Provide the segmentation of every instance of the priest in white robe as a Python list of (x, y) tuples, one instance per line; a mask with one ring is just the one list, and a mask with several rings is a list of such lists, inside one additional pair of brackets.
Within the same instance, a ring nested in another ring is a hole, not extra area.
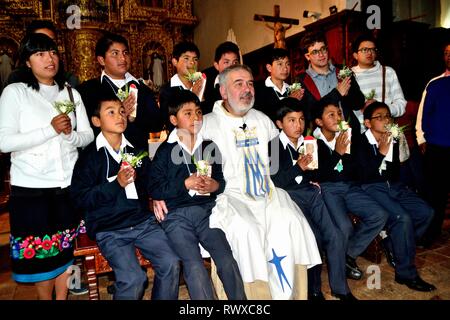
[(268, 142), (276, 136), (278, 132), (271, 120), (261, 112), (253, 109), (254, 99), (253, 77), (251, 71), (247, 66), (235, 65), (224, 70), (219, 76), (220, 92), (223, 99), (216, 102), (212, 113), (205, 115), (201, 133), (204, 139), (212, 139), (218, 146), (222, 154), (223, 171), (226, 182), (225, 191), (217, 197), (216, 204), (210, 217), (210, 228), (221, 228), (226, 234), (241, 272), (248, 299), (307, 299), (307, 268), (322, 263), (314, 235), (300, 208), (293, 202), (285, 191), (275, 187), (271, 180), (269, 171)]

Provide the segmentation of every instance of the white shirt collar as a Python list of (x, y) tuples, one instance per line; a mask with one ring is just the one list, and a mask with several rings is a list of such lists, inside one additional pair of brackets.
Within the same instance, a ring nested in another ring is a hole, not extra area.
[(286, 149), (288, 144), (292, 147), (294, 148), (294, 150), (298, 151), (298, 150), (303, 143), (304, 142), (304, 138), (303, 135), (300, 136), (297, 142), (297, 146), (294, 146), (294, 145), (290, 139), (287, 136), (284, 131), (281, 131), (279, 135), (280, 142), (281, 142), (284, 148), (285, 149)]
[(183, 83), (179, 77), (178, 73), (171, 77), (170, 84), (171, 87), (182, 86), (185, 90), (189, 90)]
[(219, 85), (219, 75), (217, 75), (214, 82), (214, 88), (218, 83)]
[(121, 157), (120, 152), (122, 152), (126, 146), (130, 146), (130, 147), (134, 148), (132, 144), (127, 140), (123, 134), (122, 135), (121, 143), (120, 147), (120, 151), (118, 154), (111, 146), (101, 131), (96, 138), (96, 144), (97, 152), (100, 148), (105, 147), (106, 149), (113, 158), (119, 163), (121, 162)]
[[(315, 136), (317, 140), (318, 139), (322, 140), (331, 150), (333, 150), (335, 149), (336, 139), (336, 135), (335, 137), (332, 141), (328, 141), (321, 131), (320, 127), (318, 127), (314, 130), (313, 134), (314, 138)], [(340, 133), (338, 132), (335, 134), (337, 135)]]
[(270, 76), (266, 78), (265, 82), (265, 86), (268, 87), (272, 87), (273, 89), (281, 94), (284, 94), (287, 90), (289, 86), (286, 82), (283, 81), (283, 86), (281, 92), (280, 90), (272, 81)]
[[(139, 83), (138, 79), (137, 79), (128, 72), (126, 72), (125, 75), (125, 79), (121, 79), (120, 81), (124, 82), (124, 84), (134, 80), (135, 81), (138, 83)], [(109, 75), (108, 76), (104, 70), (103, 70), (100, 78), (100, 82), (102, 82), (104, 76), (108, 77), (112, 82), (116, 84), (117, 83), (117, 79), (112, 79)], [(120, 87), (122, 87), (121, 85)]]
[(197, 149), (202, 143), (204, 141), (200, 133), (197, 134), (196, 142), (195, 142), (193, 150), (191, 152), (189, 149), (184, 143), (180, 141), (179, 137), (177, 134), (177, 128), (176, 128), (174, 129), (173, 129), (169, 136), (167, 140), (168, 143), (178, 143), (186, 152), (192, 156)]

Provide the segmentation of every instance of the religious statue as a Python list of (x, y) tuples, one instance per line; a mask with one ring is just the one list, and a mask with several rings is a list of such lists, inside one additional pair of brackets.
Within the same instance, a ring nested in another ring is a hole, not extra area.
[(285, 27), (281, 22), (277, 21), (277, 23), (276, 21), (272, 27), (270, 24), (266, 23), (266, 26), (270, 29), (274, 31), (274, 48), (280, 48), (287, 49), (286, 45), (285, 36), (286, 31), (292, 27), (292, 24), (288, 25), (290, 26)]

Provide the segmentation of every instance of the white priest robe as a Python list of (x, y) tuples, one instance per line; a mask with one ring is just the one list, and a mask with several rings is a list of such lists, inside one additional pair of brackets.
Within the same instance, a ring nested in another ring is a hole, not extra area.
[[(298, 298), (298, 276), (295, 269), (300, 266), (309, 268), (322, 262), (314, 235), (301, 210), (283, 189), (276, 188), (270, 178), (269, 171), (268, 142), (279, 133), (272, 121), (262, 112), (252, 109), (243, 117), (234, 117), (225, 110), (221, 100), (215, 103), (213, 112), (204, 116), (201, 134), (204, 139), (210, 139), (216, 143), (222, 155), (224, 176), (226, 183), (225, 191), (218, 196), (210, 218), (210, 228), (221, 228), (227, 237), (240, 270), (246, 288), (247, 298), (252, 300), (252, 295), (248, 290), (248, 283), (259, 281), (267, 282), (270, 293), (263, 297), (275, 299), (291, 299)], [(301, 297), (305, 298), (305, 287)], [(301, 286), (306, 286), (303, 280)]]

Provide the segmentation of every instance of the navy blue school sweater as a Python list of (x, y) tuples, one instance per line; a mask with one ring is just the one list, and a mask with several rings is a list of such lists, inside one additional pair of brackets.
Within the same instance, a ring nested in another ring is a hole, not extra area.
[(195, 150), (194, 155), (196, 160), (205, 160), (209, 158), (212, 166), (212, 178), (216, 180), (219, 184), (219, 189), (215, 192), (208, 196), (202, 195), (197, 195), (191, 196), (185, 186), (184, 181), (189, 177), (191, 173), (195, 174), (196, 168), (194, 163), (190, 154), (181, 148), (177, 142), (169, 143), (166, 141), (159, 146), (151, 165), (149, 177), (149, 188), (151, 197), (156, 200), (164, 200), (169, 211), (178, 208), (204, 204), (215, 200), (217, 195), (224, 191), (225, 185), (225, 181), (223, 177), (221, 155), (217, 146), (211, 141), (205, 141)]
[[(299, 159), (299, 154), (293, 147), (288, 144), (285, 149), (278, 136), (269, 142), (269, 150), (271, 162), (271, 179), (277, 187), (287, 190), (292, 190), (305, 185), (310, 185), (309, 181), (316, 181), (317, 170), (309, 170), (303, 171), (298, 164), (293, 165), (293, 160)], [(303, 177), (299, 185), (295, 179), (298, 175)], [(279, 154), (277, 158), (276, 152)], [(275, 162), (279, 162), (277, 166)], [(276, 150), (272, 150), (273, 147)]]
[[(324, 141), (317, 139), (318, 147), (318, 153), (319, 163), (318, 174), (318, 178), (320, 182), (337, 182), (344, 181), (349, 182), (356, 181), (358, 176), (358, 169), (354, 154), (356, 148), (352, 145), (351, 154), (344, 153), (342, 156), (334, 150), (332, 150), (326, 145)], [(340, 160), (342, 164), (342, 169), (340, 172), (337, 167)], [(352, 135), (352, 144), (354, 140), (354, 135)]]
[(379, 169), (385, 156), (379, 153), (377, 146), (370, 144), (365, 134), (361, 135), (361, 142), (357, 154), (357, 160), (359, 168), (359, 178), (362, 184), (390, 181), (388, 182), (397, 182), (400, 177), (399, 145), (399, 143), (394, 143), (393, 148), (393, 153), (392, 162), (386, 161), (386, 170), (381, 170), (381, 174)]
[[(148, 208), (149, 198), (147, 186), (148, 186), (148, 169), (150, 161), (148, 157), (144, 158), (140, 167), (136, 168), (136, 180), (134, 181), (139, 199), (126, 199), (125, 189), (120, 186), (116, 179), (110, 183), (106, 177), (113, 177), (117, 175), (121, 165), (115, 161), (104, 147), (100, 148), (97, 152), (95, 140), (82, 151), (78, 160), (75, 165), (71, 185), (71, 194), (76, 206), (83, 211), (85, 218), (87, 233), (91, 239), (95, 239), (96, 233), (103, 231), (110, 231), (117, 230), (137, 225), (150, 217), (154, 217)], [(124, 152), (137, 154), (136, 149), (126, 146)]]

